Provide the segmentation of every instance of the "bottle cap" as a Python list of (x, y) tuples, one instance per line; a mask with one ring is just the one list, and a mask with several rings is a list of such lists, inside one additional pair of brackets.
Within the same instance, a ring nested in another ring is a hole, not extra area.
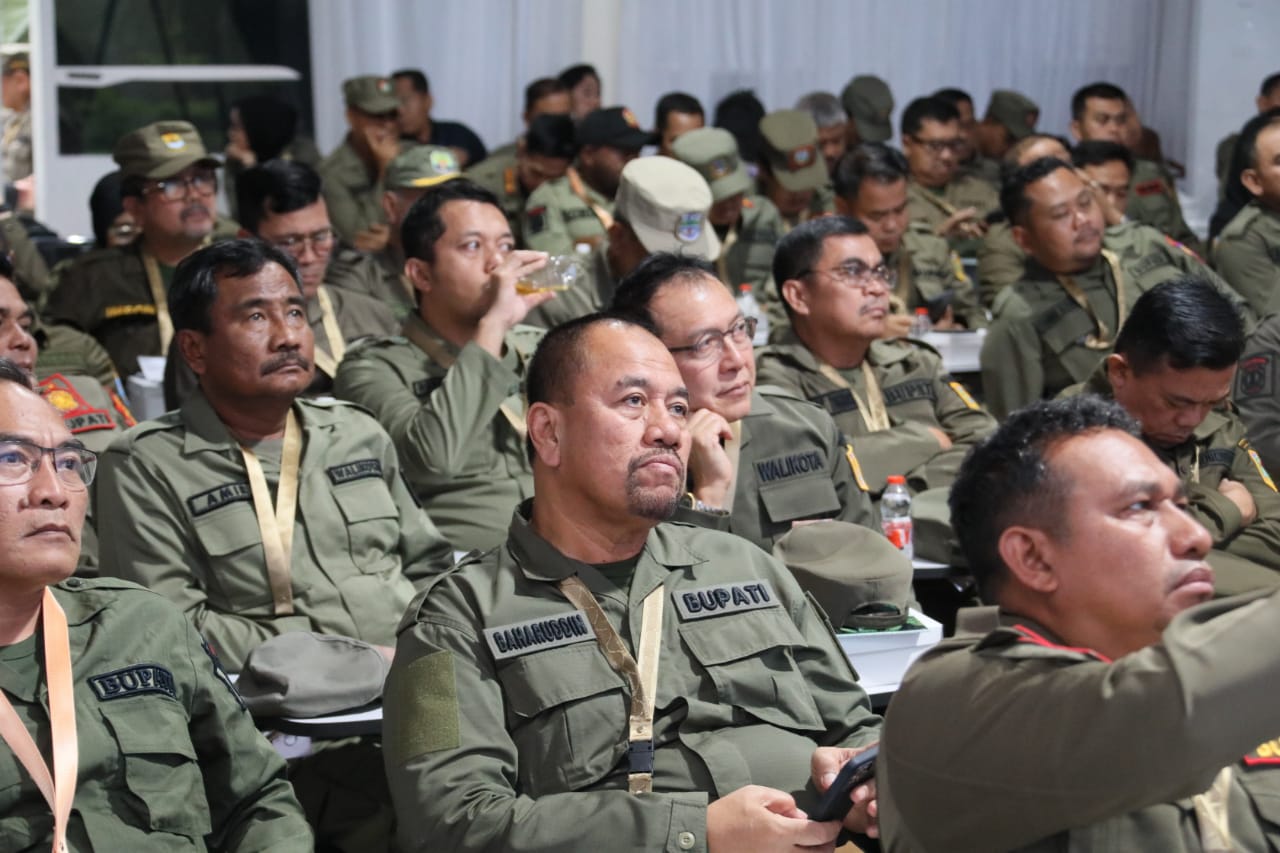
[(739, 292), (744, 293), (751, 292), (752, 288), (752, 283), (743, 283), (739, 285)]
[(915, 315), (929, 315), (929, 309), (924, 306), (920, 306), (915, 309)]
[(890, 475), (887, 479), (887, 483), (891, 485), (906, 485), (905, 475)]

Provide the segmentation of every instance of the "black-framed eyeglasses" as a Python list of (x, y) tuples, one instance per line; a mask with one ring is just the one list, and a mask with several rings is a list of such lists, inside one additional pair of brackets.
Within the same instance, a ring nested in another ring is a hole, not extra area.
[(897, 278), (896, 271), (882, 263), (872, 268), (863, 262), (855, 259), (847, 261), (830, 269), (814, 269), (805, 271), (800, 277), (811, 275), (827, 275), (841, 285), (856, 288), (864, 292), (868, 291), (873, 284), (880, 283), (890, 290), (894, 288)]
[(166, 201), (173, 202), (185, 199), (193, 188), (199, 195), (210, 195), (217, 191), (218, 183), (216, 174), (211, 170), (198, 170), (185, 177), (181, 175), (155, 181), (146, 190), (158, 195)]
[(97, 464), (97, 454), (84, 448), (75, 446), (65, 446), (54, 448), (43, 447), (31, 442), (16, 440), (0, 441), (0, 485), (20, 485), (31, 480), (39, 468), (43, 458), (47, 455), (52, 459), (55, 473), (64, 487), (77, 491), (83, 490), (93, 481)]
[(667, 348), (673, 354), (689, 352), (694, 360), (707, 361), (717, 359), (723, 355), (727, 340), (740, 349), (751, 346), (759, 320), (754, 317), (741, 317), (725, 331), (715, 331), (703, 333), (692, 345)]
[(911, 139), (924, 147), (932, 154), (936, 156), (940, 155), (947, 151), (958, 153), (965, 147), (965, 140), (959, 137), (950, 139), (934, 139), (926, 140), (912, 134)]
[(326, 227), (307, 234), (290, 234), (268, 241), (273, 245), (292, 255), (299, 255), (303, 253), (307, 245), (311, 246), (315, 252), (322, 253), (331, 249), (335, 236), (333, 227)]

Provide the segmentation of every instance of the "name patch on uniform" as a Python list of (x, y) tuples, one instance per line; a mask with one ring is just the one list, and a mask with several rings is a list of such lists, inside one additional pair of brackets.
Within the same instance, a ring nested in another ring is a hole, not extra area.
[(851, 390), (846, 388), (841, 388), (809, 399), (822, 406), (832, 415), (857, 410), (858, 406)]
[(443, 383), (443, 378), (438, 377), (419, 380), (414, 382), (412, 388), (414, 395), (420, 398), (424, 398), (428, 396)]
[(1033, 325), (1039, 335), (1043, 336), (1048, 331), (1055, 326), (1060, 319), (1080, 307), (1067, 296), (1033, 318)]
[(673, 592), (673, 599), (682, 621), (687, 621), (780, 606), (768, 580), (747, 583), (718, 585), (692, 590)]
[(229, 504), (240, 501), (252, 501), (252, 495), (250, 485), (246, 482), (222, 485), (192, 496), (187, 499), (188, 506), (193, 517), (199, 517)]
[(158, 693), (177, 699), (172, 672), (155, 664), (138, 664), (105, 674), (92, 676), (88, 679), (90, 686), (99, 700), (106, 701), (151, 693)]
[(335, 486), (362, 479), (373, 478), (382, 479), (382, 467), (379, 459), (363, 459), (331, 467), (326, 470), (331, 481)]
[(565, 209), (561, 211), (563, 218), (567, 223), (578, 219), (591, 218), (595, 218), (595, 213), (589, 208), (578, 208), (574, 207)]
[(1280, 765), (1280, 740), (1274, 739), (1260, 745), (1242, 759), (1247, 766), (1267, 765)]
[(932, 381), (928, 379), (920, 379), (906, 381), (884, 389), (883, 394), (886, 405), (891, 406), (915, 400), (921, 400), (925, 399), (936, 402), (936, 391)]
[(484, 630), (485, 638), (495, 659), (500, 660), (519, 656), (529, 653), (594, 640), (595, 636), (583, 611), (573, 610), (556, 616), (540, 618)]
[(1138, 278), (1161, 266), (1169, 263), (1167, 256), (1160, 252), (1155, 252), (1146, 255), (1137, 261), (1129, 270), (1134, 277)]
[(101, 410), (95, 410), (82, 415), (64, 417), (64, 422), (70, 432), (74, 434), (101, 429), (111, 429), (115, 425), (109, 414)]
[(1223, 448), (1206, 450), (1202, 456), (1202, 465), (1207, 466), (1215, 466), (1230, 467), (1234, 463), (1235, 453), (1233, 449), (1224, 449)]
[(826, 456), (819, 450), (811, 450), (762, 460), (756, 463), (757, 474), (761, 482), (765, 483), (820, 472), (826, 469)]

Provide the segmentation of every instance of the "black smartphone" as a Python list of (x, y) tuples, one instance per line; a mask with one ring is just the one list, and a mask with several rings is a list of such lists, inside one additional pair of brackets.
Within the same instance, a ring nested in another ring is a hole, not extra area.
[(810, 815), (810, 819), (817, 821), (843, 820), (852, 806), (850, 795), (855, 788), (874, 777), (876, 759), (878, 755), (878, 744), (868, 749), (847, 761), (832, 784), (823, 795), (817, 807)]

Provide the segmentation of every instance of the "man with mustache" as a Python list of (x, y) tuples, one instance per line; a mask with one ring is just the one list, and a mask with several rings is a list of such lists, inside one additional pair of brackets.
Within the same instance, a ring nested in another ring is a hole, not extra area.
[(1213, 602), (1214, 573), (1204, 561), (1211, 537), (1193, 518), (1183, 483), (1139, 438), (1138, 425), (1117, 405), (1088, 395), (1029, 407), (1015, 414), (967, 458), (950, 496), (955, 527), (984, 600), (997, 607), (960, 613), (963, 629), (916, 661), (894, 698), (876, 768), (881, 821), (886, 851), (1206, 851), (1274, 849), (1280, 841), (1276, 808), (1280, 777), (1274, 696), (1280, 673), (1280, 594), (1253, 594)]
[[(181, 607), (233, 671), (240, 671), (249, 652), (270, 637), (292, 630), (352, 637), (379, 647), (390, 657), (396, 625), (417, 588), (452, 562), (452, 550), (408, 491), (391, 440), (368, 414), (344, 403), (300, 398), (314, 376), (314, 344), (302, 288), (291, 258), (277, 247), (252, 240), (233, 240), (198, 251), (175, 271), (171, 300), (180, 353), (201, 382), (181, 408), (122, 435), (103, 455), (94, 497), (101, 514), (101, 572), (142, 583)], [(324, 750), (292, 768), (299, 795), (322, 843), (353, 851), (373, 849), (372, 839), (384, 841), (391, 812), (373, 741), (363, 741), (350, 749)], [(328, 802), (343, 802), (344, 816), (327, 809)]]
[(166, 295), (176, 264), (214, 236), (218, 160), (208, 155), (196, 128), (184, 121), (164, 121), (151, 124), (123, 136), (116, 144), (112, 157), (121, 168), (124, 206), (144, 233), (129, 247), (98, 250), (77, 259), (61, 273), (48, 302), (46, 316), (92, 334), (105, 347), (122, 376), (137, 373), (139, 355), (165, 355), (174, 332)]
[[(1101, 362), (1088, 381), (1068, 392), (1090, 392), (1115, 399), (1141, 424), (1143, 441), (1181, 478), (1189, 500), (1189, 512), (1211, 532), (1215, 555), (1221, 551), (1273, 570), (1280, 570), (1280, 496), (1259, 455), (1251, 445), (1244, 423), (1230, 403), (1233, 383), (1245, 344), (1243, 325), (1235, 306), (1204, 280), (1189, 275), (1159, 285), (1140, 297), (1115, 341), (1115, 351)], [(1231, 592), (1280, 583), (1276, 572), (1229, 573), (1215, 563)]]
[(670, 253), (654, 253), (619, 283), (611, 309), (653, 329), (674, 356), (689, 393), (691, 446), (687, 487), (674, 519), (734, 533), (768, 550), (799, 521), (833, 518), (880, 530), (857, 456), (829, 415), (816, 405), (774, 389), (757, 389), (755, 358), (751, 347), (756, 318), (746, 318), (708, 260)]
[[(385, 755), (404, 851), (536, 849), (573, 853), (606, 850), (623, 838), (628, 849), (700, 851), (832, 849), (842, 823), (812, 821), (806, 815), (843, 761), (876, 741), (879, 724), (820, 611), (801, 591), (785, 566), (744, 541), (715, 531), (667, 523), (681, 498), (689, 446), (690, 394), (665, 344), (634, 323), (591, 314), (548, 331), (528, 369), (528, 451), (533, 461), (534, 497), (517, 508), (502, 546), (470, 555), (424, 590), (411, 606), (400, 633), (384, 706)], [(843, 829), (874, 832), (874, 785), (857, 787)]]
[(1010, 222), (1012, 236), (1028, 257), (1023, 279), (999, 292), (992, 305), (993, 320), (981, 352), (983, 387), (989, 409), (999, 417), (1041, 397), (1053, 396), (1074, 383), (1085, 381), (1111, 349), (1115, 335), (1138, 296), (1163, 281), (1187, 273), (1202, 276), (1240, 306), (1248, 328), (1257, 319), (1241, 297), (1187, 249), (1149, 226), (1128, 222), (1105, 230), (1103, 213), (1096, 196), (1069, 163), (1047, 156), (1019, 168), (1004, 183), (1000, 202)]

